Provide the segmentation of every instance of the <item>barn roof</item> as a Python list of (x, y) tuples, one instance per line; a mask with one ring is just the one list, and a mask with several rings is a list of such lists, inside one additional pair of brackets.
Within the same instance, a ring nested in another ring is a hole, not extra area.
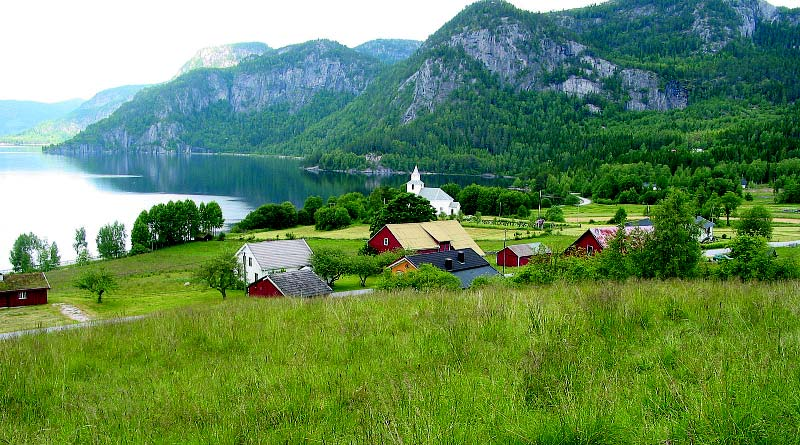
[(270, 270), (294, 268), (299, 268), (305, 266), (310, 265), (310, 258), (313, 252), (303, 238), (296, 240), (283, 240), (267, 241), (256, 243), (248, 243), (244, 246), (250, 247), (249, 248), (262, 270)]
[[(469, 287), (472, 282), (476, 277), (484, 275), (496, 275), (499, 273), (484, 258), (472, 249), (468, 248), (464, 249), (413, 255), (409, 255), (404, 258), (418, 268), (423, 264), (430, 264), (440, 269), (451, 273), (460, 279), (462, 284), (462, 288)], [(452, 261), (452, 267), (448, 270), (445, 263), (448, 258)], [(464, 262), (458, 261), (458, 254), (464, 252)]]
[(550, 248), (545, 245), (538, 242), (536, 243), (520, 244), (510, 245), (506, 247), (513, 252), (517, 257), (528, 257), (533, 255), (542, 254), (551, 254), (552, 252)]
[(0, 292), (17, 291), (40, 289), (49, 289), (50, 287), (49, 283), (44, 273), (40, 272), (35, 273), (26, 273), (2, 275), (3, 277), (2, 281), (0, 281)]
[(420, 223), (392, 224), (385, 225), (405, 249), (415, 250), (438, 249), (441, 242), (450, 242), (453, 249), (472, 249), (481, 256), (485, 254), (459, 223), (455, 220), (445, 220)]
[(700, 226), (704, 229), (707, 229), (715, 227), (715, 223), (712, 222), (707, 220), (701, 216), (697, 216), (695, 220), (695, 224)]
[[(594, 237), (602, 248), (607, 248), (612, 239), (615, 237), (619, 228), (615, 226), (610, 227), (589, 228), (589, 231)], [(653, 226), (631, 226), (629, 227), (624, 227), (625, 235), (628, 236), (638, 231), (644, 233), (648, 233), (654, 230)]]
[(284, 296), (311, 297), (331, 294), (332, 290), (328, 285), (311, 270), (297, 270), (286, 272), (267, 275), (265, 278), (269, 279), (280, 291)]

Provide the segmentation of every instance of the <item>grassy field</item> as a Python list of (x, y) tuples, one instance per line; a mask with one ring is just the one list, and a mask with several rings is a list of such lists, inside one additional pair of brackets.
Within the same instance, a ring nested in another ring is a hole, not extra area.
[(453, 293), (381, 293), (350, 299), (247, 299), (237, 295), (218, 305), (179, 309), (137, 322), (6, 341), (0, 349), (0, 443), (496, 443), (589, 444), (796, 443), (800, 434), (800, 285), (796, 282), (772, 284), (669, 282), (592, 283), (511, 289), (489, 288)]

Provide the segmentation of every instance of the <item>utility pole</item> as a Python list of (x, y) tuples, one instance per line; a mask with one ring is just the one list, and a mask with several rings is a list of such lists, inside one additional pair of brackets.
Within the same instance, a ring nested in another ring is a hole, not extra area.
[[(505, 272), (506, 254), (505, 249), (506, 249), (507, 227), (504, 223), (504, 229), (503, 250), (503, 256), (502, 273), (505, 277)], [(502, 201), (500, 201), (500, 216), (502, 219)]]
[(541, 217), (541, 208), (542, 192), (543, 191), (539, 190), (539, 196), (538, 213), (537, 218), (540, 219)]

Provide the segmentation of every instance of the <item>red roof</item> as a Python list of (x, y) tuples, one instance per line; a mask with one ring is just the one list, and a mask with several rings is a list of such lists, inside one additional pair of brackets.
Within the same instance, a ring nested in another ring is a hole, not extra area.
[[(602, 248), (607, 248), (609, 244), (617, 234), (618, 227), (614, 226), (610, 227), (589, 228), (589, 230)], [(630, 237), (638, 232), (641, 233), (649, 233), (653, 231), (653, 226), (631, 226), (624, 228), (626, 237)]]

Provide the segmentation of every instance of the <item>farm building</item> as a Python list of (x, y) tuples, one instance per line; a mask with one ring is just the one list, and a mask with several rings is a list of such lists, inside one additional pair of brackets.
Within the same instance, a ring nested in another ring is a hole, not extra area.
[(13, 274), (5, 275), (0, 272), (0, 307), (16, 307), (23, 306), (47, 304), (48, 291), (50, 287), (49, 283), (44, 273), (40, 272), (36, 273)]
[(518, 267), (526, 265), (530, 262), (531, 258), (535, 256), (548, 257), (552, 254), (552, 250), (548, 247), (538, 242), (535, 243), (510, 245), (497, 253), (497, 262), (498, 266), (514, 267)]
[(367, 243), (379, 252), (401, 249), (423, 253), (471, 248), (480, 256), (486, 255), (456, 220), (445, 220), (420, 223), (394, 224), (389, 224), (380, 229)]
[[(592, 255), (602, 252), (615, 237), (619, 228), (615, 226), (609, 227), (590, 228), (566, 249), (565, 254), (570, 255)], [(653, 231), (653, 226), (632, 226), (628, 227), (624, 227), (626, 238), (634, 238)]]
[(297, 240), (285, 240), (267, 241), (255, 243), (247, 243), (237, 251), (236, 256), (242, 264), (246, 283), (253, 283), (270, 273), (281, 272), (300, 269), (310, 265), (310, 259), (312, 251), (304, 239)]
[(485, 259), (471, 248), (466, 248), (455, 251), (444, 251), (405, 256), (389, 266), (393, 274), (402, 273), (418, 269), (423, 264), (428, 264), (455, 275), (461, 282), (461, 288), (468, 288), (474, 279), (480, 276), (492, 276), (500, 274)]
[(313, 271), (305, 269), (286, 272), (269, 274), (252, 283), (248, 287), (248, 295), (256, 297), (277, 297), (282, 296), (305, 297), (312, 297), (332, 294), (332, 289), (320, 278)]
[(713, 242), (714, 238), (713, 230), (716, 224), (707, 220), (701, 216), (697, 216), (695, 220), (695, 224), (700, 228), (700, 232), (698, 236), (698, 241), (702, 243)]

